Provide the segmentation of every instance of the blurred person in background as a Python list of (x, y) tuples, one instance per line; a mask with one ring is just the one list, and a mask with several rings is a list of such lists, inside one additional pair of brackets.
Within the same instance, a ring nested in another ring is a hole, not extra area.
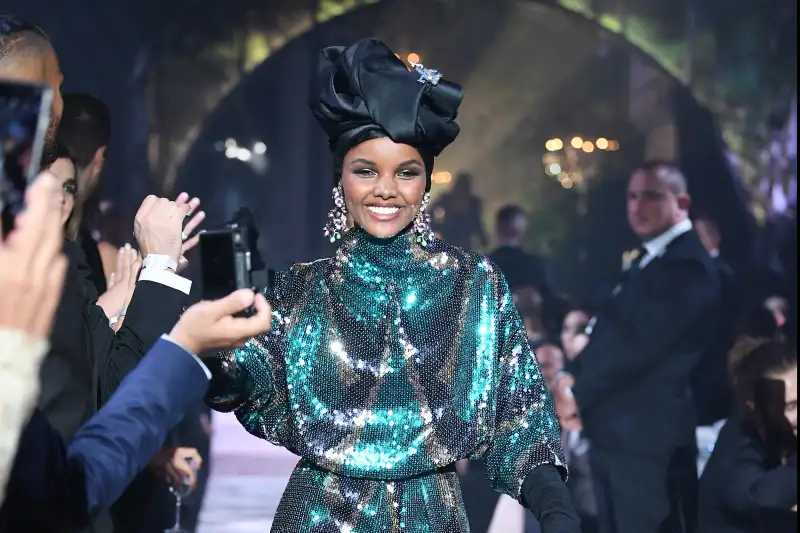
[(729, 264), (720, 253), (721, 237), (718, 226), (710, 216), (701, 214), (694, 217), (694, 227), (699, 239), (716, 266), (721, 285), (722, 304), (720, 305), (715, 332), (707, 349), (702, 355), (692, 374), (692, 390), (695, 406), (698, 426), (711, 426), (729, 416), (732, 405), (732, 392), (727, 375), (727, 354), (733, 344), (736, 322), (743, 309), (745, 297)]
[[(729, 360), (730, 374), (737, 402), (735, 414), (724, 425), (701, 478), (699, 496), (699, 524), (701, 532), (725, 533), (792, 532), (797, 530), (796, 518), (797, 492), (797, 351), (794, 342), (742, 337), (731, 351)], [(765, 523), (770, 523), (770, 529), (763, 530)]]
[(56, 141), (56, 133), (60, 122), (63, 109), (63, 101), (60, 89), (63, 78), (57, 56), (46, 33), (37, 25), (19, 18), (13, 15), (0, 13), (0, 79), (4, 80), (45, 85), (52, 89), (52, 100), (51, 115), (45, 139), (44, 157), (54, 148)]
[(48, 155), (49, 160), (42, 161), (42, 169), (47, 170), (60, 181), (62, 189), (61, 217), (65, 236), (69, 239), (74, 239), (74, 235), (70, 235), (67, 227), (69, 221), (74, 214), (75, 198), (78, 191), (78, 185), (77, 178), (78, 170), (76, 162), (62, 145), (56, 144), (53, 149)]
[(495, 235), (498, 246), (487, 255), (502, 271), (512, 292), (518, 292), (528, 289), (534, 289), (539, 295), (541, 302), (540, 319), (547, 336), (557, 337), (563, 315), (563, 301), (556, 292), (550, 265), (546, 257), (525, 251), (524, 245), (528, 230), (528, 218), (522, 207), (511, 204), (503, 207), (497, 212), (495, 219)]
[(489, 255), (490, 259), (501, 269), (512, 292), (528, 287), (534, 288), (539, 294), (543, 300), (547, 300), (553, 296), (553, 285), (549, 265), (544, 257), (527, 252), (523, 248), (528, 226), (528, 219), (522, 208), (516, 205), (506, 205), (497, 212), (495, 219), (495, 231), (497, 246)]
[(87, 214), (83, 212), (91, 204), (90, 200), (96, 191), (104, 166), (111, 133), (111, 122), (109, 110), (102, 101), (86, 93), (68, 93), (63, 96), (64, 106), (60, 125), (57, 134), (58, 141), (67, 151), (76, 163), (78, 192), (75, 197), (75, 216), (70, 222), (67, 235), (81, 245), (91, 271), (90, 279), (95, 284), (98, 294), (104, 293), (107, 287), (97, 246), (85, 224)]
[(689, 215), (690, 200), (685, 179), (680, 170), (668, 162), (646, 162), (631, 175), (627, 191), (628, 224), (642, 243), (622, 274), (622, 279), (587, 326), (590, 341), (578, 356), (577, 375), (563, 374), (556, 381), (554, 400), (564, 429), (582, 429), (590, 442), (589, 453), (598, 511), (598, 526), (600, 533), (633, 533), (694, 532), (696, 525), (697, 450), (694, 409), (690, 386), (691, 373), (711, 339), (721, 303), (721, 291), (717, 269), (694, 231)]
[(480, 249), (487, 246), (488, 241), (481, 218), (483, 211), (482, 200), (473, 193), (472, 186), (473, 176), (466, 172), (458, 172), (454, 178), (454, 183), (450, 190), (441, 194), (437, 200), (431, 207), (433, 229), (454, 245), (467, 249)]
[[(595, 533), (597, 529), (597, 505), (595, 497), (589, 455), (589, 442), (581, 428), (562, 429), (562, 444), (567, 462), (570, 468), (570, 477), (567, 482), (575, 507), (581, 517), (581, 526), (583, 533)], [(565, 358), (565, 372), (572, 374), (577, 372), (580, 354), (589, 342), (589, 336), (586, 331), (594, 313), (591, 306), (578, 303), (574, 303), (568, 306), (562, 322), (560, 340)], [(557, 383), (559, 377), (558, 373), (551, 384)]]
[(594, 313), (590, 305), (573, 304), (568, 306), (564, 315), (560, 332), (560, 342), (566, 358), (566, 362), (565, 367), (568, 372), (573, 373), (579, 362), (577, 361), (578, 357), (590, 340), (587, 331), (591, 319)]
[(556, 343), (548, 340), (543, 340), (532, 347), (540, 367), (543, 379), (550, 387), (558, 373), (564, 371), (565, 359), (563, 351)]

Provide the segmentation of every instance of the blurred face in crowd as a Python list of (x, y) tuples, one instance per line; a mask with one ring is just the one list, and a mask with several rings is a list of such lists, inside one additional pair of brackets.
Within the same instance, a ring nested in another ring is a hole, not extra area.
[(566, 357), (570, 360), (575, 358), (585, 346), (585, 342), (582, 341), (585, 336), (584, 331), (590, 319), (587, 313), (581, 310), (573, 310), (566, 315), (563, 321), (561, 333), (561, 341)]
[(344, 193), (347, 209), (355, 224), (376, 238), (389, 238), (398, 234), (412, 222), (420, 208), (426, 186), (426, 171), (422, 158), (416, 149), (408, 145), (396, 143), (387, 137), (365, 141), (352, 148), (346, 155), (343, 160), (341, 183)]
[(49, 172), (56, 176), (62, 184), (62, 202), (61, 206), (62, 218), (62, 224), (66, 224), (74, 208), (75, 202), (75, 195), (77, 191), (77, 183), (76, 168), (72, 160), (68, 158), (59, 158), (48, 168)]
[(795, 435), (797, 435), (797, 366), (793, 369), (770, 377), (784, 382), (785, 388), (785, 415), (791, 426)]
[(717, 251), (719, 249), (720, 239), (717, 229), (709, 220), (703, 219), (699, 219), (694, 222), (694, 226), (698, 236), (703, 246), (709, 253)]
[(524, 236), (527, 230), (527, 218), (521, 214), (517, 214), (512, 220), (509, 225), (509, 229), (511, 234), (522, 237)]
[(25, 40), (17, 44), (16, 52), (13, 52), (0, 60), (0, 79), (26, 83), (47, 85), (52, 89), (53, 93), (50, 123), (48, 129), (46, 140), (46, 146), (51, 147), (55, 141), (55, 136), (61, 117), (63, 109), (63, 102), (60, 89), (63, 79), (57, 56), (51, 45), (45, 40), (38, 36), (19, 36), (18, 39)]
[(687, 218), (690, 205), (690, 199), (680, 178), (675, 175), (675, 171), (665, 167), (657, 167), (649, 170), (639, 170), (634, 173), (629, 181), (627, 193), (627, 215), (629, 224), (634, 233), (643, 241), (649, 240), (658, 236), (676, 224)]
[(543, 377), (546, 383), (551, 383), (556, 374), (564, 369), (564, 355), (560, 348), (551, 344), (544, 344), (535, 349), (535, 354), (539, 363), (540, 369)]

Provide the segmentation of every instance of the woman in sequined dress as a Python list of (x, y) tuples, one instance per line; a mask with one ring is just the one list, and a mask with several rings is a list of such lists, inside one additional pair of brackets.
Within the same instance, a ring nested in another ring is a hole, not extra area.
[[(272, 331), (219, 358), (207, 401), (218, 411), (233, 411), (248, 432), (301, 456), (276, 512), (272, 531), (279, 533), (465, 533), (469, 531), (454, 465), (458, 459), (484, 457), (491, 486), (521, 502), (539, 516), (544, 533), (578, 533), (579, 525), (562, 478), (566, 475), (560, 444), (560, 432), (549, 395), (502, 274), (484, 256), (446, 244), (432, 236), (425, 211), (434, 159), (457, 135), (456, 113), (462, 97), (461, 88), (418, 64), (411, 72), (382, 42), (367, 38), (348, 48), (334, 47), (323, 49), (309, 104), (328, 135), (336, 158), (334, 204), (325, 234), (342, 241), (334, 257), (296, 266), (278, 275), (266, 293), (274, 316)], [(348, 214), (355, 226), (347, 229)]]

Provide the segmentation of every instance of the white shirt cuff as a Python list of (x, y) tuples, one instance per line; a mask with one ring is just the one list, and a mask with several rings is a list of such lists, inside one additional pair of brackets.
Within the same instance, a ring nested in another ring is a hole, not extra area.
[(199, 357), (178, 343), (167, 334), (163, 334), (160, 338), (171, 343), (181, 348), (193, 357), (202, 368), (207, 378), (211, 380), (212, 376), (211, 372)]
[(191, 290), (192, 283), (193, 282), (167, 270), (151, 268), (143, 268), (138, 279), (140, 281), (149, 281), (165, 285), (189, 295)]

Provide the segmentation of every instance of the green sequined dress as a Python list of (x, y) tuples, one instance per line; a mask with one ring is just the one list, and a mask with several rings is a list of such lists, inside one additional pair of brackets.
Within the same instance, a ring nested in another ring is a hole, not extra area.
[(233, 411), (248, 432), (301, 456), (275, 514), (274, 533), (467, 533), (469, 529), (453, 464), (461, 458), (484, 458), (489, 479), (495, 489), (519, 500), (522, 481), (534, 467), (547, 463), (563, 467), (559, 428), (549, 396), (502, 274), (486, 257), (434, 240), (423, 248), (409, 232), (387, 240), (374, 239), (360, 230), (349, 231), (334, 257), (296, 266), (277, 275), (267, 297), (273, 307), (273, 330), (224, 355), (213, 377), (208, 402), (219, 411)]

